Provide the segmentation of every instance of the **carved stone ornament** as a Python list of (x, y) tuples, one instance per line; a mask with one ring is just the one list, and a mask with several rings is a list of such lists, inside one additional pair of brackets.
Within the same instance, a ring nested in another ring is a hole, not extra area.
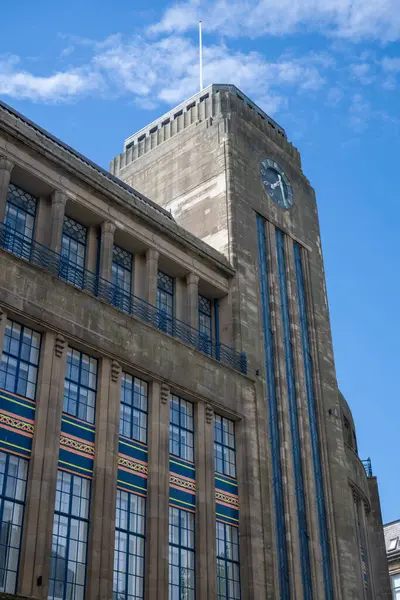
[(169, 399), (169, 395), (170, 391), (168, 386), (164, 383), (162, 384), (161, 385), (161, 401), (163, 404), (167, 404)]
[(210, 424), (213, 422), (214, 416), (214, 412), (213, 407), (209, 404), (207, 404), (206, 407), (206, 421), (209, 425)]
[(60, 334), (57, 334), (55, 340), (55, 346), (54, 350), (57, 357), (62, 357), (63, 354), (66, 346), (66, 341), (64, 337)]
[(119, 363), (117, 361), (113, 360), (111, 366), (111, 378), (113, 382), (118, 382), (121, 371), (121, 367)]

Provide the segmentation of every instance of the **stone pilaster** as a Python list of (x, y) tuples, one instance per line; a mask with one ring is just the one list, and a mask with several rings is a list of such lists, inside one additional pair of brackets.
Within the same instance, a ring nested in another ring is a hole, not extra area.
[(65, 208), (67, 200), (66, 194), (55, 189), (51, 197), (51, 225), (50, 246), (53, 251), (57, 253), (61, 253), (62, 241), (62, 237)]
[(193, 328), (198, 329), (198, 291), (199, 277), (193, 273), (189, 273), (186, 278), (187, 288), (187, 321)]
[(0, 156), (0, 222), (4, 222), (5, 217), (7, 196), (12, 170), (14, 166), (14, 163), (5, 157)]
[(62, 335), (47, 331), (42, 341), (38, 387), (34, 438), (30, 463), (19, 578), (18, 593), (25, 596), (41, 598), (47, 598), (54, 508), (55, 504), (59, 441), (60, 437), (64, 381), (66, 366), (66, 341)]
[(112, 262), (114, 238), (115, 224), (108, 221), (106, 221), (101, 224), (100, 256), (99, 273), (100, 277), (111, 282), (112, 276)]
[(145, 585), (146, 600), (168, 600), (169, 508), (169, 427), (170, 393), (167, 385), (156, 382), (151, 382), (149, 398), (149, 424), (148, 429), (149, 465), (146, 534), (146, 565), (145, 572), (146, 576)]
[(96, 402), (96, 428), (94, 473), (91, 500), (91, 518), (89, 538), (88, 567), (88, 581), (87, 598), (102, 600), (109, 600), (112, 596), (114, 546), (116, 511), (116, 492), (118, 461), (119, 420), (120, 406), (120, 390), (121, 368), (118, 362), (112, 361), (108, 358), (102, 358), (100, 368), (98, 391)]
[(203, 600), (212, 600), (217, 597), (216, 564), (216, 531), (214, 457), (214, 413), (211, 405), (200, 402), (197, 405), (197, 426), (195, 455), (196, 459), (196, 582), (196, 595)]
[(146, 300), (151, 304), (155, 305), (157, 297), (157, 288), (158, 266), (159, 251), (149, 248), (146, 253), (146, 269), (147, 291), (147, 295)]

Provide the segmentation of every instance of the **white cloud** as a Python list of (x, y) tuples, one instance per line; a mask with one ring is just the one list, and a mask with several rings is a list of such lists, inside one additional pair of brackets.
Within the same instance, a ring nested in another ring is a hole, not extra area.
[[(18, 57), (0, 58), (0, 94), (21, 98), (51, 102), (72, 100), (88, 94), (101, 94), (114, 97), (129, 96), (141, 107), (153, 108), (160, 103), (175, 104), (190, 96), (198, 90), (198, 45), (187, 36), (173, 35), (156, 40), (141, 36), (134, 36), (126, 40), (121, 35), (114, 35), (101, 42), (84, 41), (85, 46), (90, 46), (91, 52), (86, 65), (47, 75), (38, 76), (20, 68)], [(287, 97), (301, 93), (305, 94), (317, 92), (325, 83), (324, 71), (333, 63), (328, 55), (312, 53), (302, 57), (293, 57), (286, 54), (278, 60), (269, 63), (261, 53), (233, 51), (222, 43), (204, 47), (204, 85), (217, 82), (235, 84), (253, 97), (267, 112), (274, 113), (280, 108), (287, 105)]]
[(350, 71), (353, 78), (357, 79), (360, 83), (364, 85), (368, 85), (374, 82), (376, 76), (372, 72), (371, 64), (363, 62), (365, 63), (354, 64), (350, 65)]
[(400, 72), (400, 57), (385, 57), (382, 61), (382, 67), (385, 72), (394, 73)]
[(230, 36), (241, 36), (256, 37), (262, 35), (280, 35), (302, 31), (316, 31), (328, 35), (334, 35), (351, 40), (365, 38), (392, 41), (400, 39), (400, 14), (397, 0), (279, 0), (208, 0), (190, 0), (178, 3), (166, 10), (160, 22), (150, 27), (150, 31), (156, 34), (161, 33), (184, 32), (197, 26), (198, 20), (203, 19), (205, 31), (216, 32)]
[(0, 58), (0, 94), (14, 97), (20, 99), (28, 99), (36, 101), (64, 101), (72, 99), (85, 94), (101, 87), (101, 81), (99, 75), (96, 73), (80, 69), (73, 69), (68, 71), (55, 73), (48, 76), (38, 76), (18, 68), (20, 61), (19, 57), (13, 56)]

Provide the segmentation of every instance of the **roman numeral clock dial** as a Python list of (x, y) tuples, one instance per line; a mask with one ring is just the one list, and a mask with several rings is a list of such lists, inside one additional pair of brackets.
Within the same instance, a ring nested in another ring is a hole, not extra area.
[(293, 204), (293, 190), (291, 185), (283, 170), (276, 162), (271, 159), (263, 159), (260, 164), (260, 173), (262, 182), (267, 193), (274, 203), (282, 209), (287, 210), (291, 208)]

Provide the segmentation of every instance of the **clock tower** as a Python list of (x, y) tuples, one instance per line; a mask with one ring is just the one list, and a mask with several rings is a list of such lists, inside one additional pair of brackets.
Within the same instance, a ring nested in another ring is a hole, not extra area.
[(242, 470), (239, 479), (240, 515), (241, 599), (312, 600), (386, 599), (386, 583), (375, 535), (381, 526), (376, 480), (360, 472), (361, 461), (347, 449), (343, 429), (343, 416), (348, 407), (337, 386), (315, 193), (302, 169), (299, 151), (289, 142), (285, 130), (233, 85), (211, 85), (125, 140), (124, 152), (111, 162), (111, 172), (171, 212), (178, 223), (225, 255), (237, 271), (229, 295), (229, 308), (221, 317), (221, 339), (248, 354), (249, 375), (254, 381), (256, 401), (253, 414), (246, 415), (242, 424), (243, 447)]

